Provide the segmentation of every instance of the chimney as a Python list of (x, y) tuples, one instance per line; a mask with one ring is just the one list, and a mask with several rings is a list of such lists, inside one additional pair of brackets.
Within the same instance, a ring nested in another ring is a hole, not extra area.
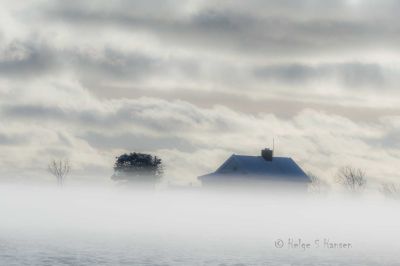
[(269, 149), (270, 148), (266, 148), (261, 151), (261, 155), (264, 159), (268, 161), (272, 161), (273, 157), (273, 150)]

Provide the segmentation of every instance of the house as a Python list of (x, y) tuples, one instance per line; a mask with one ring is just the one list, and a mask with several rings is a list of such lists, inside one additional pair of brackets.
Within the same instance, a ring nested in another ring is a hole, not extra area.
[(234, 187), (239, 188), (250, 187), (265, 188), (266, 186), (269, 188), (286, 187), (284, 188), (292, 187), (297, 189), (306, 190), (310, 181), (309, 177), (305, 173), (296, 163), (293, 159), (286, 157), (274, 157), (272, 149), (263, 149), (260, 156), (231, 155), (215, 172), (198, 177), (204, 188), (221, 188)]

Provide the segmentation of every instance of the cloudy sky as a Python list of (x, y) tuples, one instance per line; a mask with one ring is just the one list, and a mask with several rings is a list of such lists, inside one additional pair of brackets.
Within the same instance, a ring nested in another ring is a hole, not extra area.
[(109, 180), (115, 156), (128, 151), (147, 152), (161, 156), (166, 166), (166, 176), (172, 180), (193, 181), (197, 175), (212, 171), (232, 153), (256, 155), (275, 138), (277, 155), (293, 157), (304, 169), (326, 178), (332, 177), (340, 166), (349, 164), (365, 169), (372, 179), (399, 179), (400, 145), (400, 23), (400, 1), (362, 0), (318, 1), (314, 0), (228, 1), (203, 0), (175, 1), (104, 1), (56, 1), (44, 0), (30, 1), (0, 0), (0, 177), (7, 179), (25, 179), (47, 177), (46, 164), (53, 158), (69, 158), (74, 166), (70, 179), (94, 178)]

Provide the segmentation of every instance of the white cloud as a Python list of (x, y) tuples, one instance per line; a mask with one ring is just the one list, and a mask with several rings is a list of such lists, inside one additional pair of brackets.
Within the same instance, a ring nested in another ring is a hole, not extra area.
[[(261, 148), (271, 145), (272, 138), (276, 138), (278, 155), (293, 157), (303, 168), (328, 177), (333, 175), (338, 166), (350, 164), (366, 169), (373, 177), (385, 178), (380, 169), (385, 169), (385, 175), (399, 176), (393, 162), (398, 159), (398, 154), (381, 150), (379, 145), (395, 130), (399, 130), (396, 118), (387, 118), (375, 123), (358, 123), (341, 116), (307, 109), (288, 119), (279, 118), (272, 114), (249, 114), (237, 112), (223, 106), (215, 106), (211, 108), (200, 108), (181, 100), (169, 101), (152, 98), (141, 98), (134, 100), (100, 100), (93, 97), (83, 88), (68, 83), (63, 85), (64, 90), (55, 90), (51, 87), (41, 88), (37, 91), (35, 86), (24, 89), (51, 95), (39, 101), (35, 93), (24, 93), (20, 91), (20, 98), (12, 104), (1, 101), (3, 125), (0, 132), (3, 139), (1, 157), (8, 159), (3, 162), (3, 175), (7, 174), (9, 167), (5, 167), (13, 161), (12, 168), (41, 170), (52, 157), (71, 157), (77, 169), (84, 172), (85, 167), (92, 169), (96, 164), (99, 172), (106, 178), (112, 169), (113, 157), (123, 152), (135, 150), (158, 154), (165, 160), (167, 176), (176, 177), (183, 175), (189, 180), (193, 180), (196, 176), (215, 169), (220, 163), (232, 153), (258, 154)], [(89, 104), (81, 106), (76, 105), (86, 103), (85, 98), (90, 99)]]

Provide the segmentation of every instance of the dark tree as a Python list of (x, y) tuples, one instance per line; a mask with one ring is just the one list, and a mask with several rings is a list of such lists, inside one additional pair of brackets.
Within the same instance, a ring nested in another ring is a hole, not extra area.
[(53, 160), (49, 163), (48, 167), (48, 171), (53, 175), (56, 177), (58, 185), (61, 186), (63, 185), (65, 177), (67, 176), (71, 169), (71, 166), (68, 160)]
[(390, 183), (382, 183), (380, 191), (387, 197), (393, 199), (400, 199), (400, 184)]
[(324, 180), (322, 179), (310, 172), (307, 173), (311, 181), (308, 186), (308, 190), (310, 193), (322, 195), (322, 194), (326, 194), (330, 189), (330, 187), (328, 183)]
[(357, 169), (350, 166), (347, 166), (340, 168), (338, 172), (336, 177), (336, 181), (344, 187), (350, 192), (355, 193), (363, 191), (365, 188), (367, 183), (366, 176), (365, 172), (361, 169)]
[(119, 157), (116, 157), (116, 161), (114, 165), (114, 173), (111, 179), (118, 181), (136, 182), (149, 183), (154, 183), (160, 179), (163, 174), (163, 169), (162, 160), (156, 156), (148, 155), (150, 154), (137, 153), (133, 153), (120, 155)]

